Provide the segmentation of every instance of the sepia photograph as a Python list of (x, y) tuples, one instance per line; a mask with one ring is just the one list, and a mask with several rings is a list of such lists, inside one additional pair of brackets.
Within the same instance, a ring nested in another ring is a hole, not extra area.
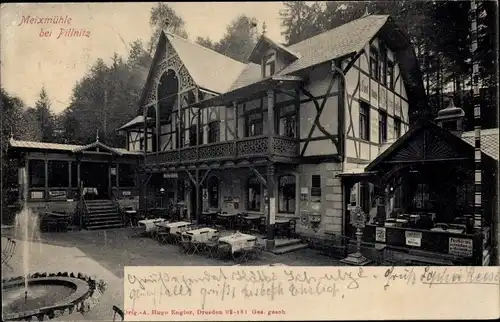
[[(282, 302), (274, 309), (231, 307), (219, 313), (207, 310), (143, 313), (135, 308), (140, 298), (149, 297), (143, 286), (164, 273), (125, 274), (126, 267), (174, 267), (177, 272), (201, 266), (232, 270), (280, 268), (290, 283), (303, 283), (322, 267), (338, 267), (336, 278), (360, 285), (364, 273), (375, 271), (393, 281), (442, 283), (485, 285), (499, 298), (498, 245), (499, 236), (498, 177), (499, 138), (498, 107), (498, 1), (407, 1), (384, 1), (8, 3), (0, 6), (2, 315), (5, 321), (95, 321), (204, 319), (237, 320), (295, 319)], [(320, 281), (311, 292), (292, 284), (284, 289), (292, 295), (336, 293), (340, 284), (319, 287)], [(273, 283), (254, 292), (274, 297), (285, 293)], [(168, 293), (168, 297), (190, 294), (192, 281)], [(219, 273), (203, 273), (205, 278), (219, 282), (227, 275), (221, 269)], [(202, 291), (203, 303), (216, 291)], [(138, 281), (141, 290), (123, 291)], [(245, 286), (242, 301), (254, 296)], [(305, 273), (292, 275), (293, 267), (301, 267)], [(264, 273), (259, 273), (259, 282), (269, 283)], [(447, 268), (462, 272), (447, 277)], [(127, 300), (133, 300), (134, 310), (124, 306)], [(491, 273), (473, 273), (474, 267)]]

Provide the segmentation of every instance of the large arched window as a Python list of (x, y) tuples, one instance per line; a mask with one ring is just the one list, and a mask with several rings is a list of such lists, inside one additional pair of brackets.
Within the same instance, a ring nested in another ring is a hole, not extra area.
[(172, 113), (175, 108), (175, 104), (177, 99), (178, 89), (178, 79), (176, 73), (172, 70), (168, 70), (163, 73), (158, 84), (157, 91), (159, 114), (160, 121), (163, 122), (170, 123), (172, 119)]
[(261, 207), (261, 184), (257, 178), (257, 177), (253, 176), (248, 179), (247, 184), (247, 195), (246, 208), (247, 210), (260, 211)]
[(219, 206), (219, 196), (220, 182), (218, 177), (214, 176), (213, 176), (208, 179), (207, 185), (208, 189), (208, 197), (209, 207), (212, 208), (218, 208)]
[(296, 198), (295, 194), (296, 186), (295, 175), (284, 175), (279, 177), (278, 182), (278, 202), (279, 200), (278, 211), (281, 213), (295, 213), (295, 204)]

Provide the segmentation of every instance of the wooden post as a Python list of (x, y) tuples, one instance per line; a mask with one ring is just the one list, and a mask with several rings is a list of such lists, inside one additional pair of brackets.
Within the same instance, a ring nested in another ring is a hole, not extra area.
[(274, 118), (274, 91), (272, 90), (268, 90), (267, 95), (268, 104), (267, 102), (268, 116), (268, 120), (267, 124), (268, 132), (268, 152), (270, 159), (273, 155), (273, 141), (275, 133), (275, 124), (276, 122)]
[(108, 162), (108, 194), (111, 198), (112, 190), (112, 186), (111, 177), (112, 177), (111, 173), (112, 161), (110, 157), (110, 160)]
[(144, 119), (144, 124), (143, 128), (144, 132), (144, 158), (146, 164), (147, 153), (148, 149), (148, 136), (147, 119), (147, 115), (148, 107), (144, 107), (143, 113)]
[(119, 187), (119, 163), (116, 163), (116, 182), (115, 184), (118, 189)]
[(201, 211), (202, 207), (202, 202), (200, 202), (200, 190), (201, 186), (199, 182), (200, 182), (199, 177), (199, 169), (196, 169), (195, 181), (196, 195), (196, 199), (195, 203), (196, 207), (195, 208), (196, 212), (195, 216), (197, 224), (198, 223), (200, 222)]
[(49, 200), (49, 196), (48, 179), (48, 161), (46, 155), (44, 161), (45, 180), (45, 200), (47, 201)]
[(268, 219), (267, 230), (267, 234), (266, 249), (270, 250), (274, 249), (275, 244), (274, 237), (275, 219), (276, 209), (276, 201), (274, 195), (274, 187), (275, 189), (274, 180), (275, 168), (274, 164), (270, 163), (267, 168), (267, 191), (268, 213), (267, 215)]
[(81, 177), (80, 164), (81, 164), (80, 160), (77, 159), (77, 184), (79, 193), (81, 193), (80, 189), (81, 187)]
[(235, 133), (234, 138), (235, 140), (239, 138), (239, 128), (238, 123), (239, 125), (239, 119), (238, 106), (236, 101), (233, 101), (233, 107), (234, 111), (233, 113), (235, 121)]
[(471, 46), (472, 62), (473, 69), (472, 70), (473, 91), (475, 134), (475, 153), (474, 157), (475, 163), (475, 179), (474, 184), (475, 188), (474, 219), (474, 228), (481, 231), (483, 218), (482, 213), (483, 211), (482, 206), (482, 166), (481, 143), (481, 102), (479, 80), (479, 72), (478, 55), (477, 50), (478, 48), (477, 11), (476, 1), (471, 1), (471, 7), (470, 11), (471, 21), (471, 38), (472, 42)]
[(68, 161), (68, 192), (67, 199), (72, 199), (72, 165), (72, 161)]

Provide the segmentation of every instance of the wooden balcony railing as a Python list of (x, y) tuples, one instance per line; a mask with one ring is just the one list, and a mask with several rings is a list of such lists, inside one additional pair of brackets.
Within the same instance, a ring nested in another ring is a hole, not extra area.
[[(196, 147), (196, 146), (173, 150), (164, 151), (157, 153), (147, 153), (146, 164), (150, 165), (161, 164), (172, 164), (184, 162), (206, 161), (227, 160), (244, 157), (256, 157), (268, 155), (268, 136), (258, 136), (256, 137), (250, 137), (232, 141), (228, 141), (206, 144)], [(296, 157), (299, 153), (297, 140), (293, 138), (281, 137), (274, 137), (272, 145), (274, 152), (273, 154), (277, 156)]]

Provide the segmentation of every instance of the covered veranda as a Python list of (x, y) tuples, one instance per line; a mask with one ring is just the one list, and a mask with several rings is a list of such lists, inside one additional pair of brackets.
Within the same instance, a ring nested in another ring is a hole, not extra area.
[[(358, 182), (374, 184), (376, 193), (372, 196), (370, 214), (363, 232), (363, 242), (372, 245), (379, 250), (389, 251), (393, 260), (397, 263), (414, 265), (423, 264), (452, 265), (481, 265), (493, 250), (495, 235), (496, 172), (497, 162), (490, 155), (483, 153), (482, 221), (480, 227), (472, 220), (475, 212), (474, 179), (474, 147), (458, 136), (430, 122), (421, 122), (397, 141), (366, 167), (364, 173), (345, 173), (340, 175), (345, 186), (349, 187)], [(344, 202), (347, 210), (348, 200)]]

